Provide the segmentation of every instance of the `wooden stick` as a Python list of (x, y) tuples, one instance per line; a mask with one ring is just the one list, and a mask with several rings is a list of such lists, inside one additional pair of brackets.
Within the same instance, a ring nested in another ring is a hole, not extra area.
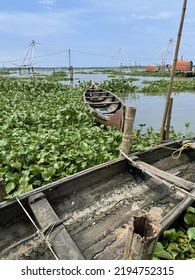
[(177, 186), (186, 190), (190, 190), (193, 188), (195, 188), (195, 184), (184, 179), (176, 176), (172, 174), (165, 171), (159, 169), (151, 165), (144, 162), (138, 160), (138, 162), (137, 163), (140, 169), (144, 170), (145, 173), (149, 173), (157, 176), (160, 178), (172, 183), (173, 184)]
[(193, 188), (195, 188), (195, 184), (184, 179), (178, 177), (174, 175), (167, 172), (161, 170), (144, 162), (137, 160), (136, 161), (126, 155), (121, 151), (122, 155), (128, 160), (132, 166), (139, 169), (143, 172), (147, 174), (158, 181), (159, 182), (164, 184), (168, 186), (169, 187), (174, 188), (191, 198), (195, 199), (195, 195), (190, 193), (184, 190), (190, 190)]
[[(126, 109), (125, 118), (124, 129), (122, 141), (121, 148), (122, 152), (125, 152), (123, 153), (128, 154), (130, 150), (131, 144), (132, 135), (133, 131), (133, 126), (135, 118), (136, 108), (134, 107), (129, 107)], [(122, 156), (121, 153), (120, 156)]]
[(171, 119), (172, 108), (173, 102), (173, 98), (170, 98), (170, 101), (167, 114), (166, 128), (165, 135), (165, 140), (168, 140), (169, 138), (170, 127)]

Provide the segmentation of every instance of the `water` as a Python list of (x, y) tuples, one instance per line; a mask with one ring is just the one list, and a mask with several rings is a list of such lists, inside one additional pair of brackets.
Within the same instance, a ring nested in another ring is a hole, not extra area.
[[(132, 100), (131, 95), (125, 99), (125, 105), (132, 107), (136, 107), (136, 114), (135, 118), (134, 127), (136, 129), (140, 128), (139, 124), (146, 124), (145, 128), (146, 127), (152, 127), (156, 130), (160, 129), (162, 122), (163, 115), (166, 101), (166, 96), (150, 96), (143, 94), (139, 94), (139, 98), (136, 100)], [(185, 123), (190, 122), (191, 126), (190, 125), (189, 130), (195, 133), (195, 118), (194, 114), (195, 100), (195, 93), (189, 92), (184, 92), (176, 94), (172, 94), (173, 100), (172, 114), (171, 121), (171, 126), (178, 132), (186, 133), (186, 128)]]

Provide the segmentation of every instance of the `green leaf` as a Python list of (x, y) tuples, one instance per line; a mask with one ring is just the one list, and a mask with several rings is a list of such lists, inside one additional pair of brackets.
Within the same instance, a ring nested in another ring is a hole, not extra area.
[(41, 170), (39, 165), (38, 164), (34, 164), (29, 166), (29, 170), (34, 174), (32, 175), (36, 175), (35, 176), (41, 173)]
[(164, 237), (164, 238), (175, 241), (177, 238), (178, 237), (177, 234), (176, 230), (174, 228), (169, 230), (164, 231), (163, 235)]
[(190, 242), (192, 239), (195, 240), (195, 227), (192, 227), (187, 230), (187, 234), (189, 238)]
[(19, 183), (22, 188), (23, 188), (29, 185), (28, 184), (28, 183), (30, 179), (28, 176), (24, 176), (20, 178)]
[(15, 184), (12, 182), (11, 182), (7, 184), (6, 187), (6, 193), (8, 194), (16, 188)]
[(182, 252), (182, 249), (180, 249), (177, 243), (170, 243), (167, 248), (167, 251), (173, 256), (174, 260), (175, 258), (178, 254)]
[(9, 171), (5, 174), (5, 178), (10, 181), (14, 181), (14, 177), (15, 178), (13, 173)]
[(47, 168), (46, 170), (42, 172), (42, 176), (45, 181), (48, 181), (52, 178), (53, 174), (54, 176), (56, 172), (55, 168), (51, 167)]
[(187, 213), (194, 213), (195, 215), (195, 208), (191, 206), (190, 205), (187, 209)]
[(80, 143), (81, 150), (83, 151), (87, 151), (89, 147), (87, 143), (83, 141)]
[(184, 219), (185, 223), (190, 226), (194, 226), (195, 224), (195, 214), (191, 212), (189, 212), (185, 214)]
[(39, 187), (41, 186), (41, 181), (39, 180), (35, 180), (33, 183), (34, 186)]
[(21, 163), (17, 161), (18, 162), (14, 162), (10, 164), (10, 166), (15, 168), (20, 171), (22, 166), (22, 164)]
[(62, 169), (64, 166), (64, 162), (63, 161), (59, 161), (55, 163), (54, 164), (54, 168), (57, 169)]
[(157, 242), (155, 249), (155, 250), (154, 254), (157, 255), (159, 255), (164, 249), (163, 245), (161, 244), (163, 243)]
[(7, 171), (7, 167), (1, 167), (0, 170), (0, 177), (3, 177), (4, 175)]
[(162, 244), (163, 243), (157, 242), (156, 247), (154, 253), (154, 258), (158, 258), (168, 260), (172, 260), (173, 258), (171, 254), (165, 250)]
[(0, 140), (0, 147), (5, 147), (8, 143), (8, 141), (6, 140)]

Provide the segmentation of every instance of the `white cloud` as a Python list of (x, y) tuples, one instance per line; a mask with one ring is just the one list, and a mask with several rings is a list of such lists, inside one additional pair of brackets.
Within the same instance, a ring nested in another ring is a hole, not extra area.
[(37, 4), (38, 3), (50, 6), (54, 5), (56, 2), (56, 0), (37, 0)]
[(134, 18), (135, 17), (139, 19), (157, 20), (161, 20), (168, 19), (172, 18), (174, 14), (173, 13), (173, 12), (162, 11), (160, 12), (159, 12), (153, 15), (140, 15), (134, 14)]
[(46, 6), (48, 10), (52, 10), (55, 6), (56, 2), (56, 0), (37, 0), (37, 3), (43, 5), (45, 5)]

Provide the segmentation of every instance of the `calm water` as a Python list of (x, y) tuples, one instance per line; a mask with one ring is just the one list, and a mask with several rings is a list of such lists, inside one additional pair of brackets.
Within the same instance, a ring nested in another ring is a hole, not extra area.
[[(136, 114), (134, 126), (135, 129), (140, 128), (139, 124), (143, 124), (146, 123), (146, 128), (151, 126), (156, 130), (160, 129), (166, 101), (166, 96), (148, 96), (143, 94), (139, 94), (139, 99), (133, 101), (130, 96), (125, 99), (125, 103), (127, 106), (136, 107)], [(191, 124), (189, 130), (195, 133), (195, 115), (194, 111), (195, 105), (195, 93), (185, 92), (177, 94), (172, 94), (173, 100), (172, 114), (171, 123), (175, 130), (184, 133), (186, 132), (185, 122), (190, 122)]]

